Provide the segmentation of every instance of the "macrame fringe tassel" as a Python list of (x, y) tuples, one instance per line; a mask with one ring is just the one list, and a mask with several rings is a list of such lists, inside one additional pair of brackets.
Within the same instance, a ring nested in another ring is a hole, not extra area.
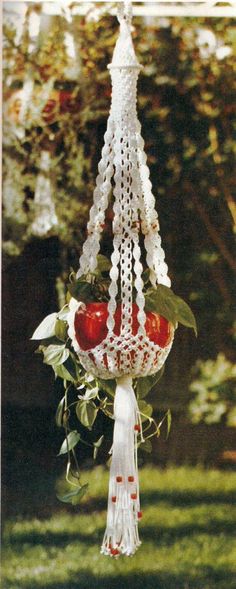
[(114, 417), (115, 419), (110, 473), (108, 502), (107, 525), (101, 549), (102, 554), (113, 556), (119, 556), (120, 554), (133, 555), (141, 543), (139, 539), (138, 528), (138, 521), (142, 516), (140, 509), (138, 472), (137, 459), (137, 436), (139, 432), (142, 434), (141, 420), (135, 395), (132, 384), (132, 377), (125, 376), (117, 379), (117, 384), (114, 402)]

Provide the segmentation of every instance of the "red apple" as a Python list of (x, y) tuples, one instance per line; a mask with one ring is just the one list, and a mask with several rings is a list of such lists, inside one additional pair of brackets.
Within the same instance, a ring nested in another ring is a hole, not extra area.
[[(108, 332), (107, 328), (108, 308), (108, 303), (104, 302), (91, 302), (78, 309), (75, 314), (74, 325), (76, 338), (78, 343), (82, 350), (92, 349), (103, 341), (106, 337)], [(150, 311), (146, 313), (146, 319), (145, 328), (147, 337), (153, 342), (163, 348), (169, 344), (173, 336), (174, 330), (172, 323), (162, 316), (156, 313)], [(132, 316), (132, 334), (137, 335), (139, 324), (137, 315), (139, 310), (137, 305), (134, 302)], [(114, 316), (115, 322), (114, 333), (120, 336), (121, 318), (121, 305), (118, 305)]]

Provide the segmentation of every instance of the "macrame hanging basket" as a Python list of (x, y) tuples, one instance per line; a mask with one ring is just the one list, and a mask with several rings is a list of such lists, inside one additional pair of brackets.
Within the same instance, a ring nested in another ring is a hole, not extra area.
[[(118, 14), (120, 32), (109, 68), (112, 80), (112, 100), (101, 160), (99, 164), (93, 203), (87, 228), (88, 235), (84, 245), (77, 277), (96, 271), (100, 242), (104, 226), (105, 214), (111, 194), (113, 199), (113, 250), (111, 262), (107, 326), (107, 334), (100, 344), (86, 351), (80, 347), (75, 334), (75, 316), (80, 304), (72, 298), (70, 303), (69, 332), (73, 345), (81, 363), (87, 372), (103, 379), (116, 378), (117, 384), (114, 405), (114, 428), (108, 502), (107, 525), (101, 549), (102, 554), (113, 556), (134, 554), (140, 543), (138, 532), (138, 521), (142, 515), (140, 510), (137, 459), (137, 437), (142, 435), (141, 419), (132, 383), (133, 378), (154, 374), (161, 368), (169, 353), (173, 340), (174, 329), (167, 347), (162, 348), (147, 337), (145, 329), (145, 300), (143, 289), (140, 238), (143, 234), (147, 266), (150, 271), (150, 280), (154, 288), (158, 283), (170, 287), (170, 280), (159, 233), (159, 224), (144, 149), (136, 108), (138, 74), (141, 68), (136, 57), (131, 37), (131, 6), (129, 2), (120, 6)], [(119, 335), (115, 327), (115, 316), (118, 306), (118, 292), (121, 317)], [(136, 308), (137, 329), (133, 329), (133, 312)]]
[(56, 191), (55, 180), (52, 170), (50, 151), (42, 150), (40, 160), (39, 172), (36, 181), (34, 203), (34, 220), (31, 226), (32, 234), (38, 237), (42, 237), (48, 234), (54, 227), (58, 226), (58, 219), (56, 213), (53, 197)]

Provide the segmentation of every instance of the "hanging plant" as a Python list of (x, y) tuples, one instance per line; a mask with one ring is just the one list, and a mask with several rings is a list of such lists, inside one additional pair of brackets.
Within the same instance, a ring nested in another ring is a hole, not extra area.
[[(75, 504), (88, 488), (80, 483), (75, 446), (85, 442), (76, 430), (70, 430), (70, 417), (73, 406), (82, 425), (91, 429), (100, 410), (115, 419), (111, 455), (107, 524), (101, 551), (108, 556), (133, 555), (139, 545), (138, 522), (142, 515), (140, 507), (137, 454), (138, 446), (145, 445), (149, 452), (151, 436), (159, 435), (162, 423), (166, 418), (169, 431), (171, 414), (167, 412), (159, 424), (152, 418), (152, 407), (143, 398), (159, 379), (173, 342), (175, 329), (181, 323), (196, 330), (195, 319), (188, 305), (172, 291), (160, 235), (157, 215), (136, 109), (136, 86), (140, 67), (135, 54), (131, 37), (131, 10), (129, 2), (119, 9), (120, 32), (110, 67), (112, 80), (112, 102), (92, 206), (78, 272), (70, 276), (68, 303), (59, 314), (52, 314), (46, 318), (33, 335), (33, 339), (43, 339), (39, 350), (44, 356), (44, 362), (52, 366), (56, 375), (64, 380), (65, 393), (57, 411), (57, 423), (64, 426), (67, 435), (59, 453), (68, 453), (67, 480), (76, 487), (61, 499)], [(113, 246), (111, 261), (100, 254), (100, 243), (105, 224), (105, 215), (111, 198), (113, 202), (112, 238)], [(95, 456), (102, 441), (100, 437), (93, 445)], [(76, 392), (76, 398), (72, 398), (72, 387)], [(141, 253), (142, 240), (145, 245)]]
[[(59, 451), (59, 456), (67, 455), (66, 479), (69, 485), (68, 493), (57, 497), (63, 502), (77, 505), (88, 489), (88, 483), (81, 483), (81, 473), (76, 453), (82, 443), (90, 446), (92, 455), (95, 460), (105, 437), (94, 440), (93, 425), (100, 412), (113, 420), (113, 407), (116, 385), (115, 379), (99, 379), (85, 371), (74, 350), (71, 339), (68, 334), (69, 327), (68, 318), (74, 305), (77, 310), (75, 316), (75, 336), (82, 349), (91, 349), (100, 343), (106, 337), (107, 331), (106, 327), (109, 284), (110, 284), (109, 273), (111, 266), (110, 260), (99, 253), (96, 271), (78, 279), (73, 271), (70, 275), (67, 294), (68, 303), (58, 312), (52, 313), (43, 320), (33, 334), (32, 340), (42, 340), (36, 353), (41, 353), (45, 364), (51, 366), (56, 379), (63, 381), (64, 393), (58, 405), (55, 418), (57, 426), (64, 429), (65, 438)], [(164, 348), (168, 345), (174, 329), (179, 323), (192, 329), (197, 333), (195, 318), (188, 304), (181, 298), (175, 295), (171, 289), (162, 285), (152, 288), (149, 278), (150, 271), (146, 270), (142, 275), (145, 287), (145, 309), (147, 313), (146, 333), (148, 337)], [(171, 426), (171, 414), (169, 409), (158, 423), (153, 416), (153, 406), (144, 400), (152, 388), (158, 383), (164, 372), (164, 366), (158, 372), (151, 376), (141, 377), (134, 380), (134, 387), (143, 426), (141, 436), (141, 426), (137, 423), (138, 446), (147, 453), (152, 451), (151, 438), (159, 437), (162, 425), (166, 423), (167, 437)], [(91, 432), (91, 441), (84, 440), (79, 431), (71, 428), (70, 424), (76, 414), (79, 423)], [(120, 329), (121, 308), (118, 303), (116, 319), (117, 333)], [(133, 312), (133, 332), (137, 331), (137, 305)], [(82, 304), (78, 309), (77, 301)]]

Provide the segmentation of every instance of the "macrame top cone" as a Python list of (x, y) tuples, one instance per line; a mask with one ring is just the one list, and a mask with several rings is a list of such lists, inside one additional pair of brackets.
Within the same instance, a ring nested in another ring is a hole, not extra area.
[[(93, 203), (87, 228), (89, 233), (84, 244), (77, 277), (96, 271), (101, 236), (103, 231), (108, 200), (111, 194), (113, 198), (113, 250), (111, 262), (107, 326), (107, 333), (100, 344), (90, 350), (83, 350), (76, 339), (75, 328), (75, 315), (81, 303), (71, 299), (69, 322), (69, 334), (81, 363), (88, 372), (103, 379), (117, 378), (117, 386), (114, 404), (114, 415), (115, 419), (109, 489), (107, 527), (102, 546), (102, 553), (114, 556), (121, 554), (132, 555), (140, 544), (137, 523), (141, 515), (139, 501), (139, 491), (137, 465), (137, 435), (142, 436), (141, 421), (132, 382), (133, 377), (142, 377), (156, 373), (163, 365), (172, 345), (173, 334), (167, 346), (162, 348), (147, 337), (145, 329), (145, 300), (143, 289), (140, 237), (143, 233), (147, 266), (150, 271), (150, 280), (154, 288), (158, 283), (170, 286), (159, 230), (158, 218), (144, 150), (136, 108), (137, 90), (137, 80), (141, 67), (136, 58), (131, 37), (131, 3), (125, 3), (119, 10), (120, 33), (116, 44), (110, 69), (112, 81), (112, 102), (101, 160), (99, 164)], [(115, 323), (115, 314), (119, 306), (120, 328), (118, 335)], [(136, 329), (133, 322), (134, 309), (136, 313)]]

